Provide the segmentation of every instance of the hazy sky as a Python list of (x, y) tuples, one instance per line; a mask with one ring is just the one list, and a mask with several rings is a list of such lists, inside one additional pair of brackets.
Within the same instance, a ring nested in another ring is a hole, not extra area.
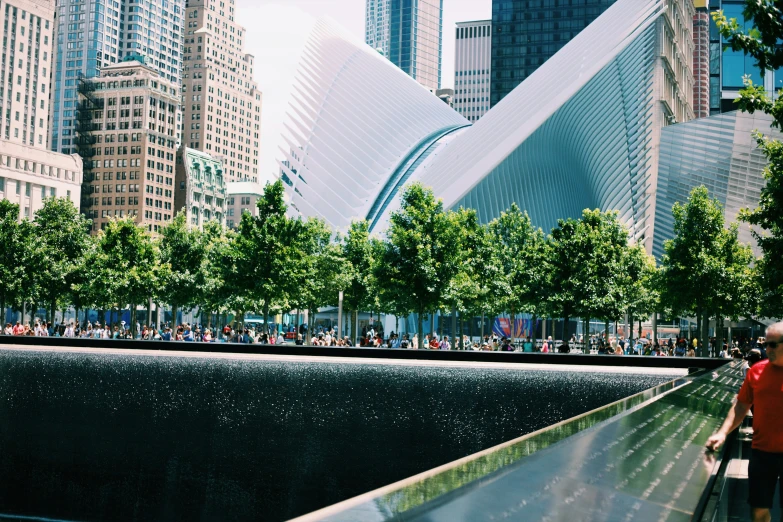
[[(238, 22), (247, 28), (246, 50), (255, 56), (255, 78), (263, 92), (261, 154), (259, 179), (262, 183), (280, 171), (275, 161), (279, 156), (280, 135), (288, 103), (288, 96), (301, 49), (316, 19), (323, 16), (331, 17), (360, 40), (364, 41), (365, 0), (237, 0), (239, 18)], [(454, 83), (454, 28), (456, 22), (491, 18), (491, 0), (444, 0), (442, 88), (451, 88)]]

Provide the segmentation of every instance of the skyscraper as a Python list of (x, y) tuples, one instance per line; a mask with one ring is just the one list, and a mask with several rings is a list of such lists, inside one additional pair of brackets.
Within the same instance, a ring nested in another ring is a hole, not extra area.
[(53, 39), (54, 0), (15, 0), (0, 2), (0, 23), (2, 27), (2, 47), (0, 51), (0, 138), (31, 146), (45, 146), (49, 109), (49, 74), (51, 70)]
[(435, 91), (440, 88), (442, 60), (442, 18), (443, 0), (367, 0), (366, 9), (366, 28), (365, 41), (393, 63), (430, 90)]
[(78, 156), (58, 154), (45, 150), (48, 132), (49, 96), (51, 88), (49, 76), (51, 71), (55, 6), (54, 0), (0, 0), (0, 26), (2, 33), (2, 44), (0, 48), (0, 197), (19, 205), (19, 217), (32, 219), (48, 197), (69, 198), (78, 208), (80, 201), (82, 174), (82, 161)]
[(693, 20), (694, 66), (693, 70), (694, 82), (694, 101), (693, 106), (695, 118), (709, 117), (710, 96), (709, 43), (709, 34), (710, 18), (706, 0), (694, 0), (696, 11)]
[(122, 63), (101, 67), (96, 78), (80, 80), (79, 90), (80, 98), (77, 130), (81, 155), (84, 160), (84, 178), (82, 212), (92, 219), (93, 233), (105, 228), (109, 219), (131, 217), (154, 234), (173, 219), (176, 142), (180, 99), (179, 85), (169, 80), (156, 70), (130, 58), (126, 58)]
[(491, 103), (493, 107), (602, 13), (613, 4), (616, 0), (569, 0), (561, 2), (526, 0), (510, 2), (506, 0), (492, 0), (492, 60)]
[(491, 51), (491, 20), (457, 23), (456, 35), (455, 70), (455, 86), (454, 109), (470, 121), (476, 121), (488, 111), (490, 107)]
[(53, 71), (52, 105), (49, 146), (52, 150), (68, 153), (77, 152), (78, 146), (75, 142), (77, 84), (79, 77), (92, 78), (98, 75), (98, 69), (117, 63), (129, 56), (158, 72), (163, 79), (179, 87), (181, 80), (184, 0), (147, 0), (143, 2), (136, 0), (59, 0), (57, 8), (55, 22), (56, 49)]
[[(741, 51), (734, 51), (730, 48), (722, 49), (725, 42), (719, 33), (715, 22), (710, 19), (710, 47), (709, 51), (710, 61), (710, 91), (709, 96), (710, 114), (717, 114), (737, 110), (737, 105), (733, 102), (738, 96), (739, 90), (743, 88), (743, 77), (747, 76), (756, 85), (763, 85), (768, 93), (771, 94), (783, 88), (783, 70), (769, 71), (762, 78), (761, 71), (756, 65), (755, 59)], [(746, 21), (743, 14), (745, 7), (745, 0), (709, 0), (709, 11), (722, 10), (728, 19), (736, 19), (740, 28), (748, 31), (753, 28), (752, 20)]]
[(187, 7), (183, 67), (183, 87), (184, 123), (183, 142), (187, 147), (204, 152), (222, 161), (227, 182), (246, 181), (258, 182), (258, 174), (261, 115), (261, 94), (253, 78), (254, 57), (244, 52), (246, 30), (235, 21), (235, 0), (187, 0)]

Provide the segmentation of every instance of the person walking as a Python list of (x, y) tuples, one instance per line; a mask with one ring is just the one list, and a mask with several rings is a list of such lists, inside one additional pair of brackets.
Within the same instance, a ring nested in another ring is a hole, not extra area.
[[(754, 408), (752, 449), (748, 471), (749, 501), (753, 522), (771, 522), (771, 510), (776, 489), (783, 474), (783, 417), (780, 413), (780, 406), (783, 402), (783, 321), (772, 325), (767, 329), (765, 345), (768, 358), (753, 365), (747, 372), (744, 382), (730, 411), (720, 429), (707, 440), (707, 448), (714, 451), (724, 444), (728, 434), (740, 426), (752, 406)], [(783, 481), (779, 486), (783, 497)]]

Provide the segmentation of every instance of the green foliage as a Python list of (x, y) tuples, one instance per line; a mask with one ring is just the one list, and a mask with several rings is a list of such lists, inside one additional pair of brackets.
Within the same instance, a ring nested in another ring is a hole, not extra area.
[(619, 286), (623, 289), (624, 303), (629, 314), (634, 317), (643, 317), (651, 315), (657, 311), (660, 304), (660, 295), (657, 288), (658, 272), (654, 257), (648, 255), (643, 247), (639, 245), (634, 245), (627, 248), (624, 253), (623, 270), (618, 274)]
[(384, 300), (393, 301), (398, 311), (413, 311), (419, 314), (418, 333), (422, 335), (422, 316), (428, 312), (434, 312), (441, 306), (445, 292), (459, 268), (459, 232), (452, 217), (444, 211), (442, 201), (436, 199), (432, 191), (417, 183), (407, 186), (403, 194), (401, 209), (393, 213), (385, 244), (376, 267), (376, 281)]
[(498, 247), (497, 257), (508, 287), (503, 294), (505, 308), (515, 313), (520, 312), (541, 316), (547, 312), (547, 294), (551, 272), (549, 266), (549, 246), (540, 228), (534, 228), (527, 212), (522, 212), (514, 202), (508, 211), (503, 213), (489, 225), (493, 243)]
[[(551, 252), (550, 300), (554, 313), (564, 318), (566, 328), (568, 319), (575, 317), (589, 318), (614, 319), (620, 316), (628, 305), (628, 287), (626, 283), (628, 232), (619, 220), (617, 213), (585, 209), (580, 220), (560, 220), (550, 236)], [(564, 331), (564, 340), (569, 335)]]
[(0, 307), (4, 312), (7, 305), (21, 307), (22, 301), (29, 297), (29, 290), (31, 269), (29, 268), (31, 264), (40, 265), (38, 261), (34, 259), (35, 253), (32, 248), (33, 228), (30, 222), (26, 220), (19, 222), (19, 206), (4, 199), (0, 199), (0, 243), (2, 247), (0, 251)]
[(160, 263), (159, 250), (156, 244), (143, 228), (137, 225), (132, 218), (110, 221), (105, 229), (98, 234), (96, 248), (91, 252), (94, 258), (89, 261), (93, 277), (91, 283), (97, 306), (103, 308), (120, 307), (145, 303), (151, 297), (155, 297), (161, 282), (169, 277), (167, 266)]
[(369, 234), (369, 222), (365, 220), (352, 222), (347, 234), (342, 242), (342, 257), (350, 265), (346, 272), (350, 279), (344, 290), (344, 305), (347, 310), (357, 311), (364, 309), (372, 309), (375, 303), (371, 296), (373, 295), (374, 281), (373, 275), (374, 253), (373, 243)]
[(756, 265), (758, 277), (757, 284), (760, 294), (760, 314), (767, 317), (783, 317), (783, 256), (783, 143), (757, 134), (759, 145), (769, 162), (763, 174), (767, 182), (761, 193), (759, 205), (755, 210), (744, 210), (740, 215), (740, 219), (760, 229), (754, 229), (753, 234), (763, 255)]
[(703, 186), (693, 189), (686, 205), (676, 203), (673, 208), (675, 238), (664, 243), (665, 254), (662, 258), (661, 289), (662, 303), (675, 315), (700, 315), (711, 308), (714, 288), (720, 269), (720, 239), (724, 229), (723, 209), (719, 201), (710, 199), (707, 189)]
[(444, 292), (444, 300), (449, 308), (453, 307), (461, 311), (466, 311), (474, 315), (490, 315), (502, 311), (506, 297), (510, 292), (509, 281), (504, 272), (501, 257), (502, 252), (488, 226), (480, 224), (475, 210), (460, 208), (459, 211), (451, 213), (454, 228), (459, 232), (458, 263), (458, 270)]
[[(769, 317), (783, 317), (783, 272), (780, 261), (783, 250), (783, 145), (778, 141), (769, 139), (756, 132), (756, 141), (770, 163), (763, 173), (767, 183), (762, 191), (759, 207), (754, 210), (746, 210), (740, 216), (742, 220), (761, 229), (753, 232), (764, 257), (757, 264), (757, 279), (755, 283), (759, 293), (760, 314)], [(752, 20), (754, 29), (745, 33), (735, 19), (728, 20), (721, 11), (713, 13), (713, 17), (728, 46), (737, 51), (743, 51), (753, 57), (763, 74), (768, 70), (776, 70), (783, 67), (783, 46), (779, 45), (783, 38), (783, 18), (780, 1), (765, 1), (747, 0), (745, 5), (744, 18), (748, 21)], [(758, 110), (773, 116), (773, 127), (783, 130), (783, 91), (779, 91), (777, 97), (770, 97), (763, 86), (755, 85), (746, 77), (745, 86), (736, 102), (741, 110), (752, 113)]]
[(301, 280), (301, 274), (305, 269), (306, 256), (302, 243), (306, 241), (306, 226), (301, 220), (289, 218), (286, 213), (287, 209), (282, 182), (278, 181), (265, 187), (264, 195), (257, 202), (258, 216), (252, 216), (248, 213), (243, 214), (236, 234), (232, 236), (230, 245), (226, 252), (225, 274), (226, 290), (233, 295), (234, 303), (238, 311), (262, 309), (265, 317), (269, 317), (269, 311), (287, 307), (293, 293), (297, 291), (296, 282)]
[(299, 244), (302, 250), (301, 269), (298, 273), (299, 282), (297, 286), (297, 291), (292, 294), (291, 303), (294, 307), (314, 311), (321, 307), (328, 306), (337, 306), (339, 298), (339, 291), (348, 287), (353, 277), (353, 266), (342, 256), (342, 247), (334, 239), (331, 229), (323, 220), (312, 218), (305, 221), (302, 239)]
[(77, 272), (80, 268), (79, 264), (87, 249), (89, 221), (81, 215), (73, 203), (68, 198), (46, 198), (42, 207), (35, 215), (34, 222), (35, 247), (39, 250), (38, 254), (43, 263), (34, 270), (40, 297), (49, 306), (53, 321), (54, 310), (59, 306), (65, 305), (68, 301), (74, 284), (80, 276)]
[(162, 282), (159, 294), (164, 301), (177, 308), (191, 309), (204, 302), (199, 279), (203, 275), (202, 267), (205, 262), (205, 256), (206, 252), (203, 235), (197, 228), (188, 226), (186, 212), (182, 211), (177, 214), (169, 225), (162, 229), (160, 241), (160, 261), (169, 268), (167, 277)]

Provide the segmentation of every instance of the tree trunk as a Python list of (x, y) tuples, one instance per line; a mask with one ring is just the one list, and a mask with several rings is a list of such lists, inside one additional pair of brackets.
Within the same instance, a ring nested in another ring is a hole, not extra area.
[(719, 353), (722, 350), (724, 342), (723, 327), (724, 323), (724, 319), (720, 316), (716, 316), (716, 349)]
[(130, 326), (130, 330), (134, 339), (136, 338), (137, 330), (136, 326), (137, 320), (136, 322), (137, 312), (137, 305), (131, 303), (130, 308), (130, 320), (131, 324)]
[(515, 316), (513, 306), (514, 305), (510, 306), (510, 324), (511, 322), (510, 331), (511, 344), (513, 347), (515, 340)]
[(264, 326), (267, 334), (270, 334), (268, 318), (269, 314), (269, 308), (268, 299), (265, 298), (264, 301), (263, 311), (264, 317)]
[(569, 323), (570, 317), (567, 315), (563, 318), (562, 337), (561, 341), (563, 342), (567, 342), (569, 341), (568, 337)]
[(419, 347), (421, 347), (425, 337), (423, 333), (423, 313), (424, 313), (423, 309), (420, 309), (418, 314), (417, 321), (417, 335), (419, 338)]
[(438, 338), (441, 339), (443, 338), (443, 326), (442, 313), (439, 309), (433, 314), (433, 318), (435, 317), (435, 313), (437, 313), (438, 319), (438, 330), (439, 334)]
[(460, 312), (459, 317), (459, 349), (464, 350), (466, 349), (464, 345), (463, 338), (463, 325), (464, 327), (463, 318), (463, 314), (461, 313)]
[(582, 346), (582, 353), (589, 353), (589, 348), (588, 350), (589, 342), (589, 325), (590, 319), (583, 319), (583, 323)]
[(359, 312), (358, 310), (354, 310), (354, 325), (353, 334), (354, 342), (354, 346), (358, 346), (359, 344)]
[(178, 326), (177, 316), (178, 312), (178, 308), (177, 304), (173, 303), (171, 304), (172, 312), (171, 326), (174, 331), (176, 331), (176, 327)]
[(486, 314), (482, 313), (480, 337), (480, 343), (483, 343), (484, 339), (484, 327), (485, 315)]
[(538, 319), (536, 314), (533, 314), (532, 317), (531, 327), (532, 339), (534, 350), (537, 346), (537, 323)]
[(459, 348), (457, 331), (457, 312), (456, 305), (453, 305), (452, 308), (451, 335), (452, 333), (452, 345), (453, 349), (458, 350)]
[(701, 343), (702, 341), (702, 353), (704, 357), (709, 357), (709, 314), (705, 311), (703, 315), (702, 322)]
[(633, 343), (633, 336), (634, 316), (631, 314), (628, 315), (629, 319), (629, 325), (628, 338), (630, 343)]
[(56, 304), (54, 298), (50, 303), (50, 318), (49, 320), (53, 326), (55, 324), (56, 308)]
[(3, 328), (5, 326), (7, 314), (6, 313), (6, 299), (4, 293), (0, 298), (0, 314), (2, 314), (2, 324)]
[(604, 338), (604, 342), (607, 343), (609, 342), (609, 325), (610, 323), (608, 319), (606, 319), (605, 322)]
[[(697, 309), (696, 314), (696, 336), (699, 337), (701, 336), (702, 328), (701, 329), (702, 323), (702, 313), (700, 309)], [(692, 339), (689, 340), (692, 342)], [(689, 332), (690, 334), (690, 330), (689, 328)]]

